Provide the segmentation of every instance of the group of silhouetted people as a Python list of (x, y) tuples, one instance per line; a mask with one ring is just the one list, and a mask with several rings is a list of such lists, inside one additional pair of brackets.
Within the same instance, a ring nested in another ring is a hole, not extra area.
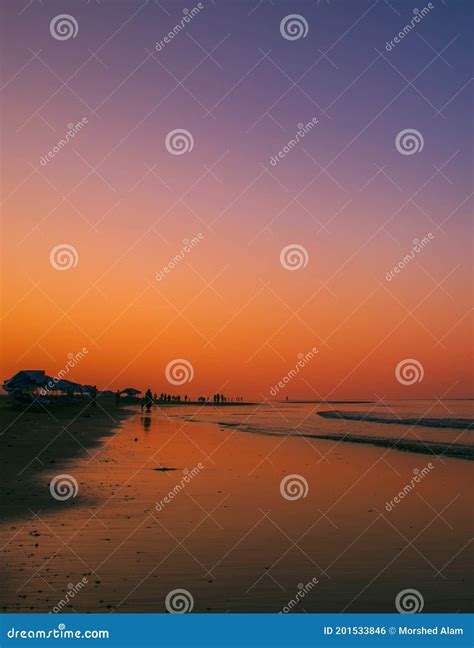
[[(161, 392), (159, 396), (148, 388), (143, 396), (139, 400), (140, 405), (142, 412), (145, 408), (148, 413), (155, 404), (162, 403), (168, 403), (172, 402), (185, 403), (192, 403), (191, 399), (186, 394), (183, 399), (180, 395), (173, 395)], [(218, 404), (240, 402), (244, 401), (243, 397), (228, 397), (223, 394), (216, 393), (212, 397), (200, 396), (197, 398), (197, 402)], [(121, 398), (122, 392), (117, 390), (115, 396), (117, 405), (121, 404)]]
[[(216, 404), (225, 403), (243, 402), (243, 397), (229, 397), (222, 394), (217, 393), (212, 396), (212, 402)], [(205, 396), (199, 396), (197, 400), (204, 403), (206, 402), (210, 402), (210, 398)]]
[[(159, 403), (160, 402), (181, 402), (182, 400), (180, 395), (174, 395), (163, 393), (161, 393), (158, 398)], [(189, 400), (187, 395), (185, 395), (183, 400), (186, 402)]]

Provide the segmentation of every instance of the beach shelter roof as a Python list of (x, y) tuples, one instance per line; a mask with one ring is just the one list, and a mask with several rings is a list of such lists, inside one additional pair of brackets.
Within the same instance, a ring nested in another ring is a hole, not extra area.
[(44, 385), (51, 377), (46, 376), (44, 370), (22, 370), (9, 379), (3, 384), (3, 388), (7, 391), (14, 391), (33, 388)]
[(140, 390), (133, 388), (126, 388), (119, 393), (124, 394), (125, 394), (129, 396), (135, 396), (141, 393), (141, 390)]

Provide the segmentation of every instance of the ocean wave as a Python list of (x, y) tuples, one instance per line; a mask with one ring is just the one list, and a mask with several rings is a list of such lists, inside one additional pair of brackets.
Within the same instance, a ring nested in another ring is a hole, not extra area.
[(438, 428), (446, 428), (468, 430), (474, 429), (474, 420), (465, 418), (407, 418), (370, 415), (370, 413), (354, 412), (332, 411), (323, 411), (317, 412), (318, 416), (325, 418), (336, 419), (360, 421), (367, 423), (376, 423), (405, 425), (416, 426), (414, 425)]
[(313, 438), (332, 440), (339, 442), (370, 444), (387, 448), (416, 453), (439, 455), (461, 459), (474, 460), (474, 447), (469, 445), (436, 441), (428, 441), (409, 439), (399, 439), (376, 437), (368, 437), (353, 435), (325, 434)]

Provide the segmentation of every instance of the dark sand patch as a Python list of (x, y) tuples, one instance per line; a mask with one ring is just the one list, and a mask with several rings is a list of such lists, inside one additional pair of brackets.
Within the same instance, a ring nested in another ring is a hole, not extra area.
[[(135, 410), (116, 406), (114, 401), (101, 401), (96, 407), (90, 402), (83, 401), (56, 405), (48, 405), (48, 409), (18, 406), (9, 402), (7, 398), (0, 398), (0, 520), (26, 516), (31, 517), (32, 511), (42, 510), (57, 506), (58, 502), (50, 495), (49, 486), (43, 478), (43, 473), (57, 470), (58, 474), (67, 473), (66, 463), (83, 454), (92, 456), (104, 437), (112, 435), (123, 419), (132, 415)], [(67, 502), (61, 502), (62, 505), (77, 506), (77, 500), (72, 499)]]

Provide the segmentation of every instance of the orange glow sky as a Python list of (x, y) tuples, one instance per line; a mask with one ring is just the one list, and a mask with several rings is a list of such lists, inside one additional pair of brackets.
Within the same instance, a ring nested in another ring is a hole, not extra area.
[[(194, 72), (190, 72), (205, 56), (188, 37), (172, 43), (158, 55), (153, 43), (176, 23), (177, 16), (164, 16), (157, 5), (146, 8), (100, 50), (101, 63), (90, 57), (131, 14), (125, 3), (121, 7), (78, 9), (79, 37), (61, 42), (50, 37), (48, 13), (39, 7), (20, 14), (5, 8), (8, 31), (3, 47), (6, 60), (2, 96), (4, 132), (3, 203), (3, 379), (22, 369), (44, 369), (52, 376), (64, 367), (68, 356), (86, 346), (88, 353), (71, 374), (72, 379), (112, 390), (128, 386), (197, 396), (218, 391), (251, 399), (269, 398), (269, 390), (295, 366), (299, 355), (317, 346), (319, 353), (282, 392), (282, 397), (306, 399), (460, 397), (471, 396), (472, 372), (470, 201), (469, 109), (463, 92), (439, 116), (417, 92), (407, 89), (393, 100), (406, 83), (381, 57), (352, 86), (348, 85), (369, 66), (399, 23), (381, 7), (330, 52), (338, 69), (323, 60), (294, 89), (279, 67), (295, 80), (312, 66), (316, 49), (330, 45), (363, 11), (356, 3), (326, 11), (326, 29), (316, 26), (317, 14), (309, 15), (311, 40), (288, 42), (279, 35), (280, 9), (249, 16), (237, 3), (226, 11), (210, 8), (190, 26), (193, 36), (207, 51), (229, 36)], [(464, 60), (469, 34), (464, 33), (444, 55), (455, 70), (436, 60), (417, 82), (438, 109), (465, 83)], [(390, 61), (410, 78), (434, 53), (414, 40), (403, 44)], [(165, 367), (174, 358), (188, 359), (195, 371), (193, 382), (178, 388), (165, 383)], [(408, 126), (423, 132), (424, 148), (418, 155), (402, 156), (393, 145), (397, 133)], [(397, 362), (414, 357), (424, 366), (424, 380), (407, 388), (394, 378)], [(166, 134), (177, 127), (193, 133), (194, 149), (185, 155), (173, 156), (165, 148)], [(281, 248), (294, 243), (304, 246), (309, 259), (305, 268), (289, 272), (280, 263)], [(77, 249), (77, 266), (61, 272), (50, 265), (50, 249), (65, 243)], [(68, 125), (86, 117), (89, 123), (44, 167), (39, 161), (64, 135)], [(314, 115), (320, 123), (275, 167), (269, 161)], [(434, 239), (390, 282), (385, 275), (430, 231)], [(155, 276), (200, 231), (204, 237), (163, 280)], [(427, 38), (439, 49), (444, 42), (441, 15), (425, 25)], [(255, 31), (261, 38), (242, 53), (237, 44)], [(32, 35), (28, 43), (13, 37), (14, 27)], [(243, 78), (262, 56), (259, 47), (272, 53)], [(438, 84), (441, 65), (449, 93)], [(64, 80), (73, 77), (65, 88), (51, 70)]]

